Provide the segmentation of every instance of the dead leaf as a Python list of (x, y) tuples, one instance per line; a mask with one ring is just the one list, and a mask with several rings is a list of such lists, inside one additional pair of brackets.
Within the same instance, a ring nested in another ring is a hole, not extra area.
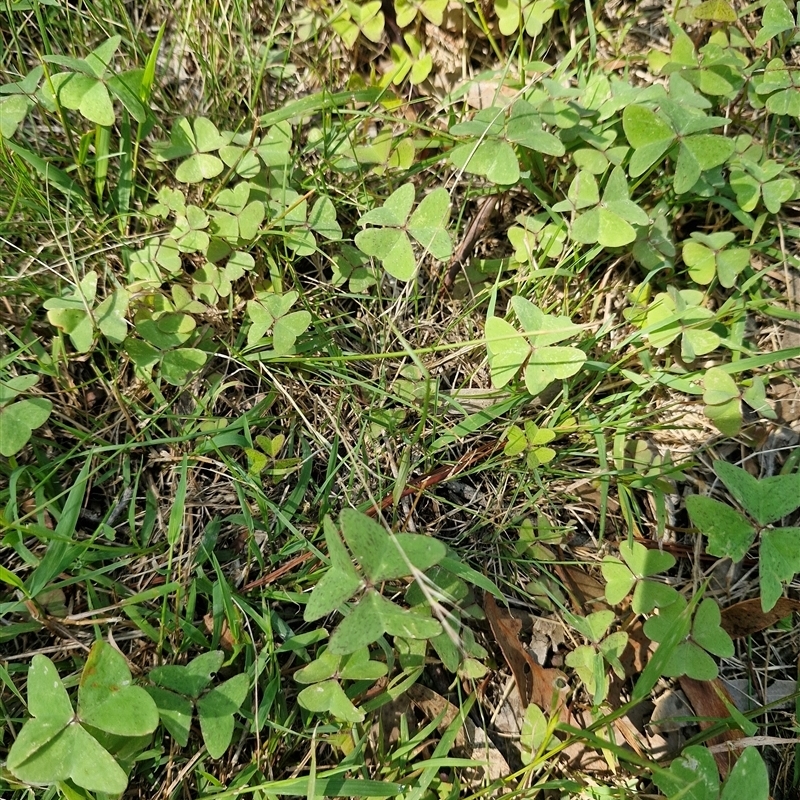
[(751, 680), (743, 678), (724, 680), (725, 685), (737, 708), (745, 713), (759, 708), (763, 705), (770, 705), (773, 711), (792, 708), (796, 699), (797, 681), (790, 679), (778, 679), (770, 681), (756, 691)]
[(574, 612), (581, 615), (608, 607), (605, 601), (605, 585), (582, 569), (566, 564), (561, 564), (554, 567), (555, 572), (563, 583), (573, 604)]
[[(235, 643), (229, 626), (227, 620), (223, 619), (220, 634), (219, 644), (224, 651), (231, 652), (234, 648)], [(203, 619), (207, 633), (211, 634), (214, 630), (214, 618), (212, 613), (207, 613)]]
[(556, 652), (566, 641), (564, 625), (553, 619), (541, 617), (533, 617), (530, 649), (537, 662), (541, 664), (545, 663), (550, 652)]
[(760, 598), (749, 600), (737, 603), (722, 610), (721, 615), (721, 627), (733, 638), (738, 638), (754, 634), (770, 627), (779, 620), (790, 615), (796, 611), (800, 611), (800, 601), (784, 598), (779, 599), (773, 609), (768, 612), (762, 611)]
[(484, 610), (495, 638), (511, 670), (519, 691), (523, 706), (527, 707), (532, 702), (539, 706), (545, 713), (551, 713), (557, 708), (563, 705), (566, 677), (564, 673), (556, 669), (547, 669), (538, 664), (522, 644), (519, 637), (522, 624), (520, 620), (500, 610), (492, 596), (486, 592), (484, 596)]
[[(570, 771), (578, 771), (596, 776), (601, 775), (608, 775), (613, 769), (613, 756), (609, 750), (601, 750), (580, 737), (575, 737), (572, 742), (562, 749), (561, 754)], [(596, 719), (588, 708), (573, 709), (573, 715), (568, 724), (578, 729), (588, 728)], [(623, 743), (620, 731), (615, 724), (594, 732), (597, 739), (606, 739), (616, 747), (620, 747)]]
[(775, 403), (775, 410), (779, 421), (784, 424), (794, 427), (793, 423), (796, 423), (800, 418), (800, 388), (787, 381), (778, 381), (774, 386), (770, 385), (771, 395)]
[[(680, 686), (692, 707), (696, 716), (700, 717), (698, 724), (703, 731), (714, 724), (713, 720), (728, 719), (730, 715), (722, 698), (725, 697), (729, 703), (734, 705), (730, 695), (719, 678), (712, 681), (699, 681), (685, 676), (680, 678)], [(732, 750), (727, 749), (723, 752), (714, 752), (714, 756), (721, 778), (725, 780), (736, 761), (736, 757)], [(734, 741), (744, 737), (744, 733), (737, 728), (732, 728), (708, 740), (708, 745), (716, 745)]]
[(674, 688), (669, 688), (656, 699), (649, 723), (651, 729), (660, 733), (668, 733), (681, 730), (692, 724), (689, 719), (691, 712), (686, 696), (683, 692)]
[(635, 616), (628, 626), (624, 628), (628, 635), (627, 645), (620, 658), (622, 664), (625, 671), (626, 679), (639, 675), (644, 669), (649, 658), (652, 642), (644, 633), (644, 624), (641, 617)]

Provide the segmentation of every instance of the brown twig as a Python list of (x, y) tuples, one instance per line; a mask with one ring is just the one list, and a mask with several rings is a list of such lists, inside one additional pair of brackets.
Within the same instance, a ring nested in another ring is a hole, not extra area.
[(470, 222), (462, 239), (453, 256), (443, 282), (443, 290), (449, 290), (452, 286), (458, 273), (470, 256), (480, 234), (486, 226), (501, 196), (496, 194), (484, 197), (479, 206), (477, 212)]

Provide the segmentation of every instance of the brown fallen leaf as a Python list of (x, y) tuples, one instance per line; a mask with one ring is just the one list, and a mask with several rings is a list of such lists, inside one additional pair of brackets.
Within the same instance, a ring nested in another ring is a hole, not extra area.
[(570, 596), (574, 612), (582, 616), (588, 613), (608, 607), (605, 601), (605, 585), (584, 570), (567, 564), (558, 564), (553, 568)]
[[(221, 628), (219, 644), (225, 652), (231, 652), (234, 648), (235, 644), (233, 636), (229, 626), (227, 620), (223, 619)], [(212, 613), (207, 613), (203, 619), (207, 633), (212, 634), (214, 629), (214, 618)]]
[[(726, 719), (730, 717), (728, 710), (722, 698), (724, 697), (733, 705), (730, 695), (725, 687), (719, 679), (711, 681), (699, 681), (685, 676), (680, 678), (680, 686), (690, 703), (696, 715), (701, 718), (698, 723), (702, 730), (711, 727), (716, 719)], [(725, 779), (737, 760), (737, 756), (732, 748), (722, 751), (714, 751), (713, 753), (721, 778)], [(744, 733), (736, 727), (725, 731), (721, 734), (708, 740), (708, 745), (719, 745), (735, 741), (744, 737)]]
[(493, 634), (511, 670), (519, 691), (523, 706), (527, 707), (532, 702), (538, 706), (547, 714), (563, 706), (566, 683), (566, 675), (559, 670), (543, 668), (528, 652), (519, 639), (522, 624), (520, 620), (500, 610), (491, 594), (484, 594), (484, 610)]
[(800, 601), (784, 598), (779, 599), (773, 609), (767, 612), (762, 611), (760, 598), (749, 600), (737, 603), (722, 610), (721, 615), (721, 627), (733, 638), (738, 638), (754, 634), (770, 627), (779, 620), (790, 615), (796, 611), (800, 611)]

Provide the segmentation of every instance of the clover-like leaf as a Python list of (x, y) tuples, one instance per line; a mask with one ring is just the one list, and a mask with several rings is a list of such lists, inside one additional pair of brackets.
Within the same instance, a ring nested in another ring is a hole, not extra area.
[(606, 696), (608, 689), (608, 678), (606, 674), (605, 664), (602, 655), (593, 647), (586, 645), (580, 645), (567, 654), (565, 661), (567, 665), (575, 670), (592, 698), (593, 705), (599, 705)]
[(677, 291), (670, 287), (666, 293), (659, 293), (648, 308), (645, 319), (648, 339), (653, 347), (665, 347), (681, 336), (681, 354), (685, 361), (692, 361), (698, 356), (713, 351), (720, 343), (719, 335), (708, 329), (715, 323), (715, 314), (702, 306), (703, 296), (701, 292), (689, 289)]
[(514, 258), (521, 263), (529, 262), (535, 264), (535, 253), (549, 258), (557, 259), (563, 251), (566, 235), (564, 226), (548, 222), (549, 218), (544, 215), (529, 216), (525, 215), (520, 215), (516, 218), (520, 225), (511, 227), (507, 232), (508, 238), (515, 250)]
[(305, 310), (300, 310), (281, 317), (275, 322), (273, 329), (273, 348), (276, 354), (285, 355), (293, 353), (295, 343), (298, 337), (308, 329), (312, 320), (311, 313)]
[(416, 261), (411, 243), (405, 231), (397, 228), (370, 228), (357, 233), (355, 237), (355, 244), (365, 254), (379, 259), (388, 273), (400, 280), (407, 281), (412, 278), (416, 270)]
[(137, 332), (146, 340), (154, 346), (161, 349), (166, 349), (179, 346), (188, 341), (196, 327), (196, 321), (191, 315), (177, 312), (166, 312), (154, 315), (144, 308), (136, 316), (134, 321)]
[(540, 394), (553, 380), (562, 380), (572, 376), (579, 372), (587, 358), (585, 352), (573, 347), (535, 347), (524, 369), (524, 378), (526, 387), (530, 394), (535, 395)]
[(178, 120), (172, 130), (170, 146), (162, 147), (157, 153), (159, 159), (165, 161), (177, 158), (186, 158), (179, 166), (175, 174), (176, 180), (183, 183), (195, 183), (213, 178), (220, 174), (224, 168), (224, 163), (217, 155), (210, 155), (229, 143), (231, 136), (221, 134), (215, 125), (207, 118), (199, 117), (191, 124), (185, 117)]
[(164, 353), (161, 362), (162, 375), (163, 379), (172, 385), (179, 386), (185, 385), (190, 375), (203, 367), (208, 359), (208, 353), (196, 348), (182, 347)]
[(24, 399), (4, 406), (0, 409), (0, 455), (8, 458), (19, 452), (29, 441), (34, 430), (42, 426), (50, 416), (52, 409), (52, 402), (45, 398), (37, 398)]
[(336, 680), (327, 680), (307, 687), (298, 694), (297, 701), (303, 708), (316, 713), (329, 713), (338, 719), (352, 723), (358, 723), (364, 721), (364, 713), (357, 709)]
[(384, 201), (383, 205), (368, 211), (359, 218), (359, 224), (363, 226), (367, 224), (374, 225), (399, 227), (405, 225), (414, 203), (415, 193), (413, 184), (407, 182), (396, 190)]
[(308, 222), (311, 228), (325, 238), (330, 240), (337, 241), (342, 238), (342, 230), (337, 221), (336, 209), (331, 199), (326, 196), (322, 196), (316, 201), (309, 214), (308, 218)]
[(651, 614), (654, 609), (666, 607), (677, 600), (678, 593), (676, 589), (667, 584), (652, 580), (645, 579), (637, 581), (631, 603), (632, 610), (638, 614)]
[(99, 329), (108, 340), (117, 344), (122, 343), (128, 334), (128, 326), (126, 320), (130, 295), (126, 289), (118, 288), (97, 306), (94, 312), (95, 320)]
[(676, 141), (676, 135), (672, 128), (660, 117), (650, 109), (640, 105), (627, 105), (623, 112), (623, 127), (627, 138), (634, 150), (629, 166), (629, 173), (632, 178), (643, 174), (661, 159)]
[(518, 183), (520, 176), (519, 162), (512, 146), (507, 142), (500, 139), (487, 139), (479, 142), (468, 142), (456, 146), (448, 154), (451, 161), (456, 168), (474, 174), (484, 176), (494, 183), (501, 185), (512, 185)]
[(452, 256), (452, 242), (447, 229), (447, 224), (450, 214), (450, 197), (448, 191), (442, 186), (430, 192), (425, 196), (411, 216), (408, 222), (408, 232), (419, 244), (435, 258), (439, 260), (444, 260)]
[(764, 205), (769, 212), (776, 215), (780, 210), (783, 204), (794, 198), (797, 190), (797, 185), (794, 179), (788, 177), (769, 181), (761, 185), (761, 191)]
[(765, 612), (771, 610), (783, 593), (782, 583), (791, 581), (800, 570), (800, 528), (794, 527), (786, 527), (762, 531), (759, 552), (759, 568), (762, 608)]
[(597, 644), (605, 635), (616, 616), (615, 612), (609, 609), (603, 609), (603, 610), (591, 613), (584, 617), (570, 615), (569, 622), (571, 626), (584, 636)]
[(690, 495), (685, 502), (693, 524), (708, 537), (708, 553), (721, 558), (730, 558), (735, 562), (741, 562), (755, 539), (756, 530), (741, 513), (720, 501), (700, 495)]
[(224, 660), (224, 653), (220, 650), (200, 654), (185, 665), (165, 665), (152, 669), (149, 674), (149, 678), (159, 686), (194, 698), (198, 697), (211, 682), (214, 674), (220, 669)]
[(741, 427), (742, 417), (739, 391), (733, 378), (723, 370), (713, 366), (706, 371), (703, 381), (704, 389), (703, 398), (706, 405), (704, 412), (714, 423), (723, 434), (731, 436), (737, 435)]
[(523, 327), (531, 345), (542, 347), (552, 345), (576, 335), (580, 332), (580, 327), (571, 321), (568, 317), (563, 315), (545, 314), (538, 307), (528, 300), (520, 296), (513, 296), (510, 301), (510, 305)]
[(710, 20), (716, 22), (732, 23), (736, 21), (738, 16), (732, 5), (726, 0), (705, 0), (692, 10), (695, 19), (701, 20)]
[(643, 578), (666, 572), (675, 565), (675, 558), (669, 553), (648, 547), (636, 541), (630, 543), (626, 541), (620, 545), (620, 554), (636, 577)]
[(719, 774), (714, 758), (707, 748), (699, 746), (690, 746), (685, 749), (680, 757), (672, 761), (667, 771), (654, 772), (653, 781), (662, 793), (669, 797), (683, 797), (687, 800), (719, 800)]
[(533, 105), (521, 99), (513, 104), (506, 131), (508, 140), (534, 151), (558, 157), (564, 155), (565, 147), (562, 141), (554, 135), (544, 130), (541, 118)]
[(636, 578), (627, 565), (615, 557), (607, 556), (602, 560), (601, 571), (606, 583), (605, 597), (607, 602), (612, 605), (617, 605), (627, 596), (636, 582)]
[(619, 247), (633, 242), (636, 238), (636, 233), (633, 227), (618, 215), (608, 209), (596, 207), (576, 218), (571, 229), (572, 238), (578, 242), (586, 244), (598, 243), (605, 247)]
[(525, 764), (530, 763), (535, 755), (547, 742), (550, 736), (548, 722), (542, 710), (535, 703), (530, 703), (525, 711), (520, 736), (520, 745), (522, 749), (522, 759)]
[(192, 702), (188, 699), (172, 691), (155, 686), (147, 686), (146, 690), (155, 703), (159, 713), (160, 721), (173, 738), (181, 747), (185, 747), (188, 743), (190, 735), (192, 717), (194, 710)]
[(29, 110), (33, 105), (32, 101), (24, 95), (20, 94), (16, 94), (0, 99), (0, 137), (8, 139), (14, 136), (19, 126), (24, 120)]
[(485, 329), (486, 339), (490, 365), (492, 385), (497, 388), (501, 388), (511, 381), (528, 358), (531, 352), (531, 347), (527, 340), (519, 334), (517, 330), (504, 320), (494, 316), (487, 318)]
[(340, 517), (344, 539), (369, 580), (373, 583), (394, 579), (411, 574), (411, 565), (417, 570), (424, 571), (441, 561), (446, 555), (446, 548), (439, 540), (419, 534), (402, 533), (391, 535), (376, 521), (352, 509), (344, 509)]
[(353, 596), (358, 590), (363, 582), (351, 564), (351, 571), (346, 571), (333, 567), (319, 580), (310, 597), (304, 612), (304, 620), (313, 621), (332, 612)]
[(737, 501), (752, 518), (762, 527), (780, 520), (800, 507), (800, 472), (773, 476), (758, 480), (742, 468), (718, 459), (714, 464), (714, 470)]
[(78, 110), (84, 118), (98, 125), (109, 126), (113, 125), (115, 120), (113, 104), (106, 85), (97, 78), (77, 72), (63, 72), (52, 75), (51, 84), (60, 103), (66, 108)]
[(342, 660), (342, 656), (333, 654), (327, 649), (313, 661), (296, 671), (293, 678), (299, 683), (308, 684), (324, 681), (334, 676), (338, 673), (340, 664)]
[(705, 650), (714, 655), (724, 658), (730, 658), (734, 652), (734, 648), (732, 640), (728, 633), (721, 627), (721, 614), (717, 604), (712, 598), (704, 598), (696, 608), (692, 630), (692, 637), (697, 644)]
[[(717, 665), (713, 658), (695, 641), (688, 639), (679, 643), (668, 659), (661, 673), (668, 677), (676, 677), (686, 675), (697, 680), (712, 680), (717, 677), (718, 671)], [(645, 635), (655, 641), (663, 641), (681, 626), (686, 626), (685, 613), (687, 606), (685, 598), (678, 594), (674, 602), (659, 610), (659, 614), (646, 620), (644, 627)], [(692, 631), (690, 626), (685, 635)]]
[(349, 613), (332, 634), (328, 648), (332, 654), (344, 655), (365, 647), (379, 639), (386, 632), (382, 612), (382, 605), (379, 601), (380, 595), (373, 590), (368, 590), (356, 606)]
[(246, 673), (240, 673), (212, 689), (197, 700), (197, 710), (202, 736), (209, 754), (213, 758), (219, 758), (225, 753), (232, 739), (234, 727), (234, 715), (239, 709), (248, 694), (250, 682)]
[(363, 648), (341, 658), (341, 663), (338, 671), (340, 678), (348, 680), (375, 680), (387, 674), (388, 670), (387, 663), (371, 660), (368, 648)]
[(44, 306), (48, 311), (48, 320), (55, 326), (60, 328), (68, 334), (73, 344), (78, 352), (85, 353), (90, 350), (94, 337), (94, 326), (90, 314), (96, 295), (98, 275), (95, 271), (89, 271), (71, 294), (61, 297), (52, 297), (45, 301)]
[(331, 636), (329, 647), (332, 653), (346, 655), (366, 646), (377, 640), (385, 633), (403, 638), (426, 639), (439, 635), (442, 631), (441, 625), (435, 620), (412, 611), (403, 609), (381, 596), (376, 590), (370, 589), (364, 595), (358, 604), (340, 624)]
[[(605, 247), (618, 247), (633, 242), (636, 238), (636, 232), (631, 223), (638, 225), (648, 225), (649, 217), (637, 204), (630, 200), (628, 185), (622, 167), (615, 167), (610, 174), (599, 205), (580, 215), (574, 221), (571, 232), (574, 240), (586, 244), (598, 243)], [(586, 202), (581, 199), (575, 208), (579, 208)]]
[(393, 636), (408, 639), (429, 639), (442, 634), (442, 627), (438, 621), (426, 615), (402, 608), (388, 600), (381, 595), (377, 594), (377, 605), (385, 631)]
[(278, 169), (288, 166), (292, 161), (292, 147), (293, 133), (291, 124), (287, 121), (282, 121), (268, 128), (267, 132), (256, 147), (256, 152), (268, 169)]
[(81, 677), (78, 694), (78, 711), (81, 721), (103, 731), (124, 736), (139, 736), (153, 732), (158, 724), (158, 715), (155, 705), (143, 688), (133, 685), (130, 671), (124, 657), (113, 647), (98, 639), (92, 647)]
[[(51, 784), (70, 779), (80, 786), (91, 791), (119, 794), (127, 787), (127, 776), (107, 750), (79, 724), (63, 684), (53, 663), (43, 655), (35, 654), (28, 675), (28, 703), (33, 719), (26, 722), (9, 751), (6, 765), (9, 771), (21, 781), (36, 784)], [(154, 703), (146, 693), (145, 716), (151, 717), (150, 708), (155, 711)]]
[(754, 39), (755, 46), (761, 48), (769, 41), (776, 36), (795, 27), (795, 21), (784, 0), (769, 0), (764, 7), (762, 18), (762, 26)]
[(726, 781), (721, 794), (719, 800), (737, 800), (743, 796), (749, 800), (768, 800), (770, 793), (770, 779), (766, 765), (758, 750), (751, 746), (744, 749), (737, 760)]
[(625, 598), (636, 583), (631, 607), (637, 613), (651, 613), (653, 609), (663, 607), (673, 602), (677, 593), (672, 587), (645, 578), (667, 571), (675, 565), (675, 559), (671, 554), (648, 548), (638, 542), (629, 543), (625, 542), (620, 545), (620, 552), (624, 562), (609, 556), (602, 561), (601, 570), (606, 582), (606, 600), (614, 606)]
[(697, 182), (703, 172), (724, 164), (734, 151), (734, 142), (730, 138), (715, 134), (698, 134), (681, 139), (678, 156), (676, 164), (674, 178), (674, 188), (676, 192), (681, 193), (688, 192)]
[(340, 537), (338, 530), (330, 517), (326, 516), (323, 522), (324, 533), (331, 562), (331, 567), (314, 588), (304, 611), (304, 619), (309, 622), (333, 612), (353, 596), (360, 587), (362, 582)]

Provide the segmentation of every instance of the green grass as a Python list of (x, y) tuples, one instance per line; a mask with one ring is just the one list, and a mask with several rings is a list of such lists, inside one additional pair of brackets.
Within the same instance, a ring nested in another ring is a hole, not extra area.
[[(7, 0), (0, 10), (0, 291), (0, 785), (4, 797), (104, 798), (102, 778), (57, 772), (44, 744), (20, 766), (21, 746), (43, 712), (27, 692), (51, 659), (79, 716), (129, 780), (124, 797), (598, 797), (679, 796), (687, 781), (679, 744), (663, 753), (653, 730), (639, 727), (635, 749), (623, 737), (642, 705), (689, 678), (796, 678), (788, 635), (795, 606), (733, 643), (716, 625), (715, 611), (759, 596), (758, 543), (735, 565), (720, 566), (718, 531), (699, 537), (683, 498), (696, 493), (737, 505), (714, 476), (713, 459), (747, 466), (755, 477), (796, 474), (797, 437), (772, 408), (778, 391), (795, 391), (798, 350), (781, 327), (800, 313), (792, 294), (798, 104), (790, 55), (797, 33), (783, 0), (737, 9), (738, 24), (693, 19), (694, 4), (632, 11), (535, 0), (516, 17), (502, 4), (420, 2), (418, 11), (366, 3), (129, 5), (112, 1), (72, 7)], [(121, 710), (122, 732), (95, 726), (81, 680), (104, 651), (98, 640), (110, 641), (124, 655), (133, 680), (160, 703), (160, 725), (141, 735)], [(800, 779), (790, 744), (747, 752), (727, 784), (702, 797), (792, 796)], [(723, 727), (792, 739), (790, 708), (772, 711), (762, 697), (754, 710), (687, 709), (683, 740), (701, 746)], [(566, 681), (566, 708), (502, 699), (528, 663), (530, 642), (550, 681)], [(158, 667), (219, 658), (225, 662), (195, 693)], [(676, 556), (636, 571), (625, 547), (635, 539)], [(484, 198), (497, 197), (455, 271), (450, 267)], [(658, 628), (660, 613), (675, 622), (654, 650), (632, 654), (631, 642)], [(789, 543), (779, 575), (784, 596), (793, 598), (797, 550)], [(342, 512), (353, 507), (379, 520), (382, 530), (428, 537), (391, 539)], [(333, 633), (351, 614), (376, 635), (359, 648), (358, 636)], [(511, 636), (485, 618), (484, 592), (507, 602), (500, 607)], [(163, 708), (165, 689), (189, 717), (185, 739)], [(659, 595), (659, 609), (629, 607), (634, 582)], [(683, 755), (700, 760), (710, 788), (719, 782), (706, 748)], [(539, 444), (511, 444), (518, 431), (548, 430)], [(493, 97), (494, 110), (475, 111), (477, 94)], [(330, 613), (305, 616), (310, 596)], [(731, 13), (723, 0), (699, 16)], [(422, 66), (397, 78), (403, 58)], [(612, 642), (631, 640), (619, 663)], [(352, 593), (332, 591), (336, 572)], [(730, 232), (732, 242), (697, 237)], [(464, 740), (476, 724), (485, 738)]]

